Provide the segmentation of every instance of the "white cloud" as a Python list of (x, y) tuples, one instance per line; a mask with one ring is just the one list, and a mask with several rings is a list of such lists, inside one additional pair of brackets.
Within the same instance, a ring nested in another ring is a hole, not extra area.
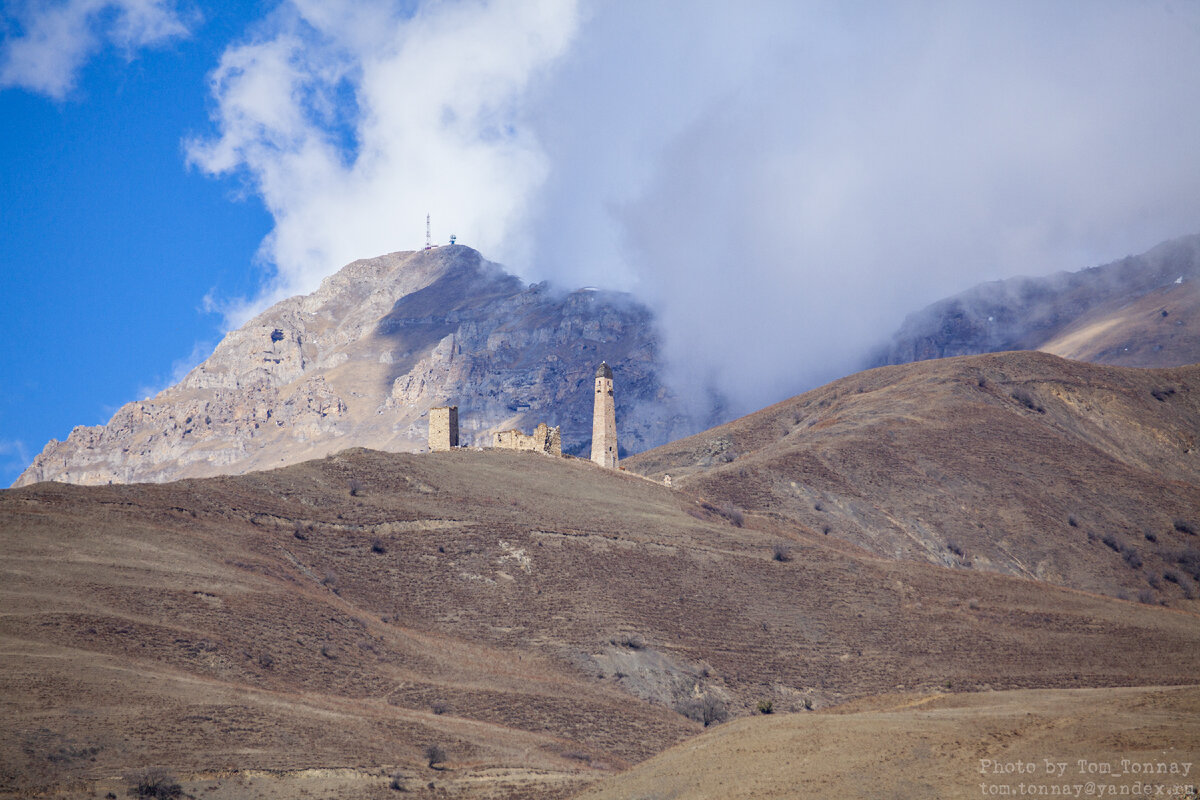
[(351, 259), (420, 246), (426, 210), (442, 242), (452, 233), (523, 275), (633, 290), (654, 303), (666, 325), (668, 350), (682, 374), (718, 382), (745, 410), (854, 369), (864, 351), (890, 333), (908, 311), (981, 280), (1086, 266), (1138, 251), (1200, 226), (1200, 5), (1121, 2), (902, 3), (684, 2), (510, 0), (425, 3), (406, 16), (395, 3), (292, 0), (280, 7), (257, 37), (227, 51), (213, 76), (216, 136), (190, 144), (190, 159), (207, 172), (246, 174), (276, 219), (261, 258), (277, 270), (275, 283), (231, 313), (235, 323), (282, 294), (304, 291)]
[(32, 459), (25, 444), (19, 440), (0, 440), (0, 473), (8, 479), (14, 480), (31, 463)]
[(89, 57), (108, 43), (121, 49), (130, 60), (137, 50), (189, 35), (187, 24), (175, 7), (174, 0), (24, 0), (1, 12), (0, 17), (6, 30), (18, 29), (21, 33), (7, 38), (0, 47), (0, 87), (20, 87), (58, 99), (64, 98), (74, 87), (79, 70)]
[(226, 50), (212, 78), (217, 136), (188, 143), (189, 160), (210, 174), (240, 172), (247, 175), (276, 221), (259, 254), (277, 273), (262, 296), (232, 307), (230, 322), (235, 325), (273, 299), (313, 289), (324, 276), (353, 259), (421, 246), (426, 212), (432, 214), (439, 242), (452, 233), (495, 258), (522, 260), (519, 232), (524, 229), (527, 202), (547, 171), (546, 159), (524, 116), (524, 98), (532, 82), (566, 48), (577, 25), (574, 3), (556, 0), (432, 3), (407, 16), (390, 3), (297, 2), (282, 6), (254, 39)]
[(1200, 227), (1200, 7), (1119, 3), (757, 3), (675, 5), (600, 3), (538, 111), (552, 168), (538, 228), (537, 270), (572, 283), (621, 284), (652, 300), (666, 325), (668, 351), (681, 375), (716, 381), (745, 411), (856, 369), (864, 352), (892, 332), (907, 312), (982, 280), (1079, 268), (1147, 249), (1162, 239), (1199, 231)]

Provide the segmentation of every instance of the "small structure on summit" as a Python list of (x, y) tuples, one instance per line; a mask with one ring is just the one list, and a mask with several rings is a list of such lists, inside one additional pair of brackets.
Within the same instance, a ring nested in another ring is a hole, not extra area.
[(603, 360), (596, 373), (592, 444), (591, 449), (591, 460), (599, 465), (610, 468), (617, 468), (618, 462), (617, 436), (615, 420), (615, 405), (613, 391), (613, 371)]
[(428, 438), (428, 444), (430, 452), (446, 451), (459, 446), (458, 406), (453, 406), (430, 408), (428, 416), (429, 423)]
[(533, 451), (556, 456), (562, 456), (561, 435), (559, 426), (551, 427), (544, 423), (539, 424), (532, 435), (527, 435), (516, 429), (494, 432), (492, 448)]

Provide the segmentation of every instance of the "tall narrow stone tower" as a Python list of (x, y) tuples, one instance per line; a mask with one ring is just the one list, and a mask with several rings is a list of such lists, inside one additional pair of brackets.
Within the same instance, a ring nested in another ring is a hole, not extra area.
[(606, 363), (602, 362), (596, 372), (592, 443), (591, 448), (591, 460), (602, 466), (616, 469), (618, 461), (617, 438), (615, 419), (615, 405), (613, 393), (613, 372)]

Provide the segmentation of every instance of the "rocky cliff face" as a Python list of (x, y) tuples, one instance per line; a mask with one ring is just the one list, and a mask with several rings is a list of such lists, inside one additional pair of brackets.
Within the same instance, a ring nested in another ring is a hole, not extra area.
[(463, 444), (490, 444), (493, 430), (519, 427), (530, 431), (539, 421), (562, 426), (564, 452), (585, 454), (590, 444), (593, 374), (601, 359), (613, 366), (617, 383), (617, 417), (622, 449), (634, 453), (699, 429), (661, 379), (653, 315), (626, 295), (590, 290), (562, 294), (543, 284), (528, 286), (463, 245), (397, 253), (350, 264), (326, 280), (314, 294), (283, 300), (225, 338), (212, 355), (177, 384), (153, 398), (123, 406), (106, 426), (76, 428), (64, 443), (52, 440), (13, 485), (49, 480), (88, 484), (171, 480), (272, 468), (355, 446), (394, 451), (423, 449), (429, 407), (458, 404)]
[(874, 356), (871, 367), (937, 358), (1014, 350), (1039, 350), (1078, 360), (1124, 366), (1165, 367), (1200, 362), (1200, 332), (1196, 312), (1200, 310), (1200, 234), (1166, 242), (1139, 256), (1133, 256), (1102, 266), (1038, 278), (1017, 278), (984, 284), (936, 303), (908, 317), (889, 345)]

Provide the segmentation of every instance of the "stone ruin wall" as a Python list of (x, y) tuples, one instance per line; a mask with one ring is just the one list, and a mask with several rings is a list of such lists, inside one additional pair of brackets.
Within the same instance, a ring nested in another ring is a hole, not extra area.
[(504, 449), (534, 451), (556, 456), (562, 456), (561, 435), (559, 426), (551, 427), (544, 423), (540, 423), (531, 436), (515, 429), (495, 432), (493, 436), (493, 448)]

